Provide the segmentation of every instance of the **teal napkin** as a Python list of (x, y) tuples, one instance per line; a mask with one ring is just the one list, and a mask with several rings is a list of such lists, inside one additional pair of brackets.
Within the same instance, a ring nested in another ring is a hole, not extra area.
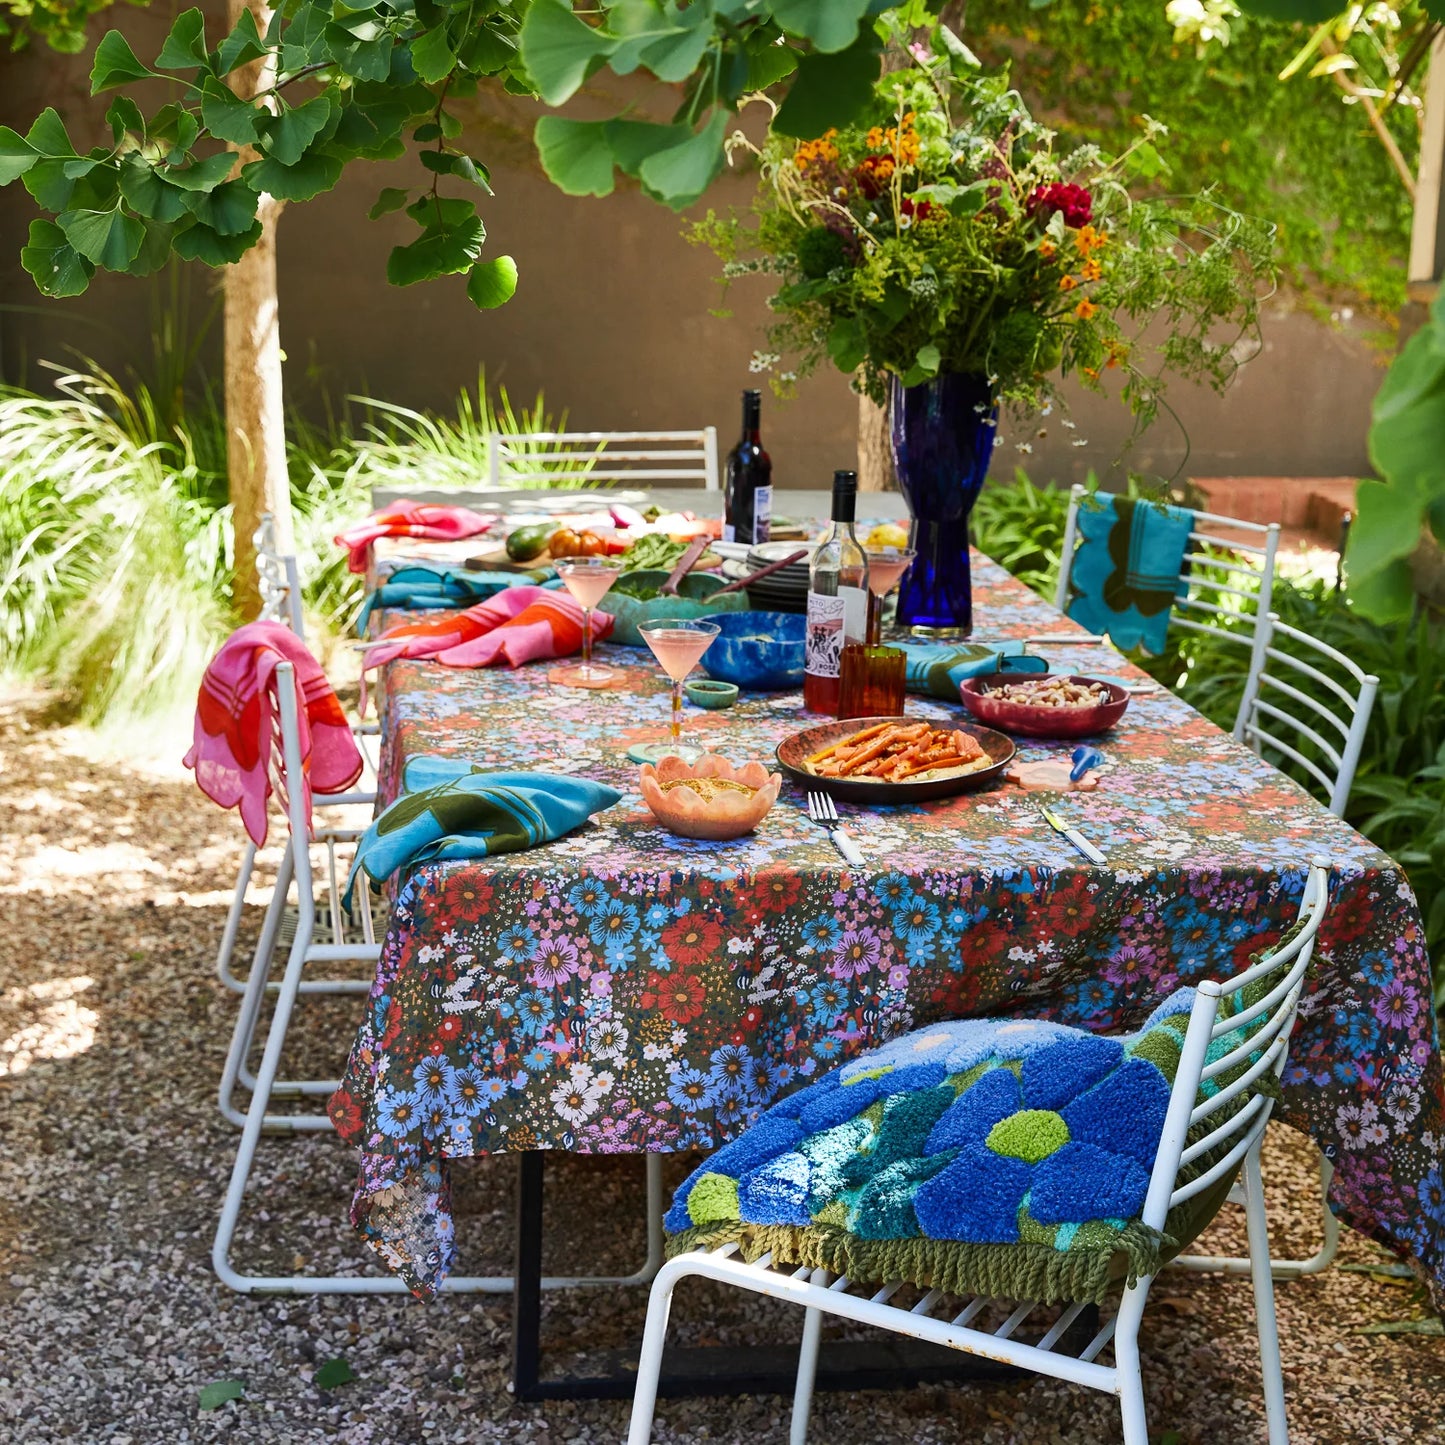
[(1163, 652), (1173, 603), (1188, 590), (1182, 569), (1196, 519), (1190, 510), (1138, 499), (1097, 495), (1081, 504), (1077, 518), (1080, 540), (1070, 572), (1070, 597), (1065, 608), (1066, 615), (1095, 633), (1106, 635), (1123, 651), (1141, 646), (1154, 656)]
[(967, 677), (985, 675), (1002, 670), (1002, 658), (1023, 656), (1026, 644), (1020, 640), (975, 644), (897, 643), (906, 656), (905, 687), (907, 692), (931, 696), (955, 703), (959, 701), (959, 684)]
[(377, 609), (393, 608), (404, 610), (463, 609), (485, 600), (512, 585), (541, 585), (555, 575), (550, 565), (523, 572), (481, 571), (435, 566), (423, 563), (408, 563), (394, 570), (367, 596), (357, 620), (357, 634), (365, 637), (371, 613)]
[(363, 870), (378, 885), (398, 869), (429, 861), (483, 857), (531, 848), (561, 837), (620, 800), (618, 790), (582, 777), (538, 772), (489, 771), (462, 761), (423, 756), (411, 760), (405, 768), (403, 794), (372, 822), (359, 842), (343, 900), (348, 909), (357, 875)]

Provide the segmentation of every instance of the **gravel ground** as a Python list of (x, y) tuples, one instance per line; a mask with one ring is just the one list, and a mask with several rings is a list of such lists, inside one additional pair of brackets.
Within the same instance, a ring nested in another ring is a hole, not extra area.
[[(211, 964), (240, 850), (236, 821), (205, 803), (181, 771), (107, 761), (84, 735), (43, 729), (33, 700), (0, 705), (0, 1441), (344, 1442), (619, 1441), (626, 1426), (622, 1404), (517, 1406), (507, 1393), (508, 1300), (446, 1297), (427, 1307), (406, 1299), (248, 1298), (221, 1289), (209, 1269), (209, 1247), (236, 1137), (215, 1112), (214, 1092), (235, 1003), (215, 982)], [(1282, 1347), (1295, 1445), (1445, 1440), (1445, 1339), (1359, 1334), (1362, 1327), (1420, 1316), (1413, 1284), (1339, 1270), (1279, 1290)], [(1248, 1283), (1172, 1274), (1154, 1289), (1145, 1342), (1145, 1384), (1156, 1439), (1191, 1445), (1262, 1440), (1263, 1421)], [(1117, 1439), (1117, 1415), (1108, 1399), (1044, 1381), (818, 1398), (812, 1437), (844, 1445), (917, 1440), (1080, 1445)], [(340, 1142), (326, 1135), (264, 1142), (236, 1252), (244, 1263), (284, 1269), (354, 1267), (361, 1253), (345, 1219), (353, 1166)], [(642, 1172), (636, 1161), (564, 1159), (549, 1166), (548, 1269), (629, 1269), (642, 1255)], [(461, 1254), (467, 1271), (508, 1270), (511, 1178), (505, 1160), (458, 1167)], [(675, 1338), (766, 1341), (793, 1350), (798, 1318), (769, 1303), (692, 1285), (675, 1302)], [(640, 1336), (645, 1291), (553, 1295), (544, 1308), (544, 1341), (554, 1352), (624, 1345)], [(657, 1442), (785, 1440), (784, 1401), (764, 1397), (662, 1403)], [(1289, 1129), (1274, 1129), (1266, 1158), (1277, 1250), (1313, 1249), (1311, 1152)], [(309, 1000), (293, 1033), (296, 1073), (338, 1069), (356, 1000)], [(245, 1382), (243, 1400), (200, 1411), (201, 1387), (229, 1378)], [(355, 1378), (328, 1390), (314, 1382), (320, 1365), (342, 1357)], [(1232, 1219), (1215, 1227), (1210, 1247), (1238, 1251), (1243, 1236)], [(1356, 1265), (1381, 1259), (1375, 1248), (1348, 1235), (1341, 1256)], [(688, 1166), (671, 1163), (670, 1186)]]

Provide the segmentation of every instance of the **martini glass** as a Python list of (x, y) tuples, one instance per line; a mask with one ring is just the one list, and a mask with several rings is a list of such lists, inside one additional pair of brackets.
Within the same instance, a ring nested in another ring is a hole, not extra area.
[(912, 548), (887, 547), (877, 550), (867, 550), (869, 597), (867, 628), (867, 646), (876, 647), (881, 643), (881, 614), (883, 601), (900, 580), (914, 560), (916, 553)]
[(564, 686), (596, 689), (611, 687), (618, 676), (614, 669), (592, 664), (592, 612), (609, 591), (620, 569), (618, 561), (610, 558), (589, 556), (564, 558), (556, 563), (556, 571), (569, 592), (583, 610), (581, 664), (552, 668), (548, 674), (548, 682)]
[(636, 752), (653, 754), (645, 760), (654, 762), (665, 756), (679, 756), (684, 762), (692, 763), (702, 756), (702, 748), (680, 742), (683, 681), (721, 630), (718, 624), (702, 620), (661, 618), (641, 624), (638, 629), (672, 683), (671, 742), (645, 745)]

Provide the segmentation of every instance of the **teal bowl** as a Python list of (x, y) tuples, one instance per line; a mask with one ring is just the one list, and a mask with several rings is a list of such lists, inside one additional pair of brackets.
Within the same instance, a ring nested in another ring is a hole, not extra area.
[[(601, 601), (600, 610), (611, 613), (615, 621), (609, 641), (627, 646), (644, 647), (646, 643), (639, 630), (642, 624), (663, 618), (696, 619), (716, 613), (748, 610), (746, 593), (734, 593), (712, 600), (715, 593), (726, 584), (721, 578), (707, 573), (692, 573), (683, 578), (676, 597), (659, 597), (640, 601), (614, 589)], [(645, 570), (623, 574), (631, 581), (658, 589), (670, 574), (661, 570)]]
[(734, 684), (708, 679), (696, 679), (684, 682), (684, 690), (689, 700), (698, 706), (710, 710), (719, 710), (734, 706), (739, 695), (739, 688)]

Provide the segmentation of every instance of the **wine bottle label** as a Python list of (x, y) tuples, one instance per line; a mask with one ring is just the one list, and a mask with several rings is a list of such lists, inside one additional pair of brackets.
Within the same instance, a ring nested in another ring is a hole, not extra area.
[(723, 524), (721, 541), (731, 543), (736, 541), (736, 535), (735, 528), (731, 522), (727, 522)]
[(771, 485), (757, 487), (753, 495), (753, 543), (760, 544), (769, 540), (773, 489)]
[(845, 643), (864, 643), (867, 637), (867, 589), (843, 586), (838, 589), (837, 600), (843, 603), (843, 631)]
[(834, 678), (839, 676), (844, 637), (846, 597), (809, 592), (807, 604), (805, 654), (805, 672), (819, 677)]

